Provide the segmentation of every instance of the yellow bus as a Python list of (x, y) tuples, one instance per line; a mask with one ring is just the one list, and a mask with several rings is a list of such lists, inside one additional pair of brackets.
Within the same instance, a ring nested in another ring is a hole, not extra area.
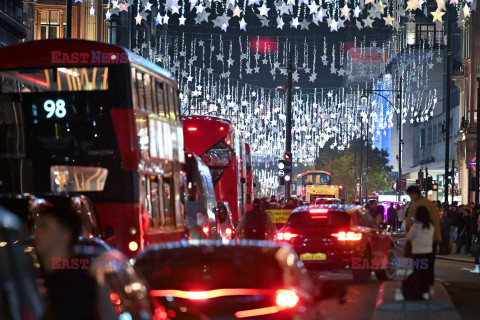
[(315, 203), (316, 198), (339, 198), (342, 196), (341, 193), (342, 186), (332, 185), (332, 173), (325, 171), (308, 171), (298, 175), (297, 178), (296, 189), (297, 196), (300, 196), (303, 201), (307, 203)]

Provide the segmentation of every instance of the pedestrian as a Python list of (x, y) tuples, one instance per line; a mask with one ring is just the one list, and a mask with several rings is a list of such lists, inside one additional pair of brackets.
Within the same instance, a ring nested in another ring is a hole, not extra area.
[(477, 219), (476, 228), (475, 244), (476, 244), (474, 253), (475, 261), (475, 268), (470, 272), (475, 273), (480, 273), (480, 215)]
[(238, 229), (239, 233), (242, 234), (244, 239), (262, 240), (267, 240), (269, 236), (273, 235), (275, 228), (270, 218), (267, 213), (266, 214), (262, 207), (259, 199), (255, 199), (253, 203), (253, 209), (247, 212), (242, 218), (239, 224)]
[(454, 201), (456, 202), (453, 202), (449, 209), (447, 213), (447, 217), (449, 218), (451, 226), (450, 233), (450, 239), (453, 243), (451, 244), (456, 243), (457, 238), (458, 226), (458, 221), (457, 217), (458, 217), (457, 209), (458, 202)]
[(432, 222), (434, 226), (433, 238), (432, 259), (431, 263), (429, 265), (430, 270), (428, 274), (429, 276), (428, 281), (430, 288), (430, 295), (433, 295), (434, 273), (434, 269), (435, 257), (437, 250), (437, 246), (441, 239), (441, 234), (439, 218), (438, 212), (433, 202), (420, 195), (421, 193), (419, 186), (414, 185), (407, 188), (407, 193), (413, 202), (408, 211), (408, 215), (406, 219), (406, 227), (408, 232), (413, 224), (416, 217), (417, 210), (420, 206), (424, 206), (428, 210), (429, 217)]
[(406, 205), (401, 205), (399, 209), (398, 210), (397, 215), (398, 223), (397, 221), (398, 228), (401, 228), (402, 225), (404, 220), (405, 220), (406, 214)]
[(384, 222), (384, 207), (380, 205), (381, 206), (377, 206), (376, 212), (377, 211), (375, 218), (375, 221), (377, 228), (380, 228)]
[(284, 208), (285, 209), (295, 209), (294, 200), (291, 198), (290, 198)]
[(441, 204), (438, 208), (438, 210), (440, 218), (440, 223), (441, 235), (442, 239), (439, 244), (439, 254), (442, 255), (447, 255), (451, 253), (450, 231), (450, 229), (451, 225), (450, 220), (447, 216), (444, 211), (444, 208)]
[(73, 247), (78, 240), (82, 226), (82, 222), (73, 207), (68, 204), (63, 205), (55, 203), (55, 205), (46, 203), (38, 206), (35, 232), (35, 248), (44, 278), (44, 282), (53, 319), (60, 320), (87, 320), (100, 319), (100, 310), (97, 297), (97, 281), (81, 268), (58, 268), (58, 261), (62, 261), (62, 265), (71, 265), (72, 258), (74, 258)]
[[(457, 244), (456, 253), (458, 254), (462, 253), (464, 254), (470, 252), (470, 246), (469, 239), (471, 243), (470, 224), (470, 216), (469, 209), (465, 206), (461, 205), (460, 208), (459, 216), (457, 220), (458, 222), (457, 237), (456, 246)], [(463, 244), (466, 248), (462, 251)]]
[(421, 297), (427, 301), (429, 298), (429, 279), (433, 270), (433, 243), (435, 227), (430, 217), (427, 207), (423, 206), (416, 206), (415, 221), (411, 226), (405, 240), (411, 241), (412, 254), (412, 258), (414, 262), (413, 273), (406, 279), (402, 283), (402, 292), (406, 299), (417, 299)]
[(368, 203), (368, 209), (369, 213), (371, 216), (374, 221), (378, 213), (378, 209), (377, 208), (378, 204), (376, 200), (370, 200)]
[(397, 230), (397, 220), (398, 218), (396, 209), (394, 208), (394, 204), (392, 203), (391, 202), (390, 207), (387, 211), (387, 222), (390, 227), (391, 230)]

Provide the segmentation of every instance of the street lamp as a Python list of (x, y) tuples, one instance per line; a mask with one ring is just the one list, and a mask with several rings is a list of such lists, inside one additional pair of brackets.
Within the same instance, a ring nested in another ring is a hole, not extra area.
[[(365, 90), (361, 98), (362, 104), (369, 100), (367, 94), (371, 93), (381, 97), (387, 101), (391, 105), (393, 109), (397, 111), (398, 116), (397, 120), (398, 124), (398, 130), (399, 134), (398, 143), (398, 181), (401, 182), (402, 172), (402, 111), (402, 98), (403, 100), (402, 93), (402, 77), (400, 77), (400, 82), (399, 89), (390, 89), (380, 90), (382, 89)], [(398, 92), (400, 100), (399, 107), (399, 111), (396, 107), (387, 97), (377, 92)], [(400, 191), (397, 187), (397, 199), (400, 203)], [(402, 185), (402, 183), (397, 183), (397, 186)], [(368, 138), (368, 126), (367, 128), (367, 140)], [(368, 172), (367, 174), (367, 184), (368, 182)], [(367, 165), (367, 172), (368, 170), (368, 163)], [(368, 140), (367, 142), (367, 148), (368, 146)], [(368, 155), (367, 160), (368, 162)]]

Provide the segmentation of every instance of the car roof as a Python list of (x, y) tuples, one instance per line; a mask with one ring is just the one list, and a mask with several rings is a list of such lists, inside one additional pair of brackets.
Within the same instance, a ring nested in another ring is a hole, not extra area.
[(317, 204), (315, 205), (309, 205), (298, 207), (292, 211), (292, 213), (301, 212), (305, 212), (311, 209), (318, 208), (324, 208), (337, 212), (342, 212), (351, 213), (362, 210), (364, 208), (358, 205), (346, 204)]
[(201, 252), (201, 248), (207, 248), (210, 250), (214, 250), (219, 253), (224, 252), (228, 255), (233, 250), (243, 251), (248, 252), (248, 254), (270, 255), (274, 256), (277, 251), (281, 249), (288, 250), (292, 250), (284, 244), (264, 241), (252, 240), (229, 241), (219, 240), (213, 240), (197, 241), (187, 241), (168, 243), (157, 244), (149, 246), (139, 253), (137, 260), (145, 259), (149, 260), (154, 255), (163, 255), (161, 254), (174, 251), (195, 252)]
[(9, 229), (15, 230), (19, 232), (23, 232), (22, 222), (18, 216), (14, 214), (2, 207), (0, 207), (0, 228)]

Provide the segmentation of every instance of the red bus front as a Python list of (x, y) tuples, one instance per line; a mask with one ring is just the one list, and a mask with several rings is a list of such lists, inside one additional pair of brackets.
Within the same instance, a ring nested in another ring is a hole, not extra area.
[(241, 184), (241, 161), (238, 154), (239, 148), (235, 147), (239, 145), (238, 137), (232, 124), (229, 120), (214, 117), (204, 116), (183, 116), (183, 126), (186, 152), (191, 152), (200, 156), (203, 163), (209, 167), (215, 188), (216, 201), (225, 201), (229, 203), (234, 223), (239, 220), (244, 209), (242, 201)]

